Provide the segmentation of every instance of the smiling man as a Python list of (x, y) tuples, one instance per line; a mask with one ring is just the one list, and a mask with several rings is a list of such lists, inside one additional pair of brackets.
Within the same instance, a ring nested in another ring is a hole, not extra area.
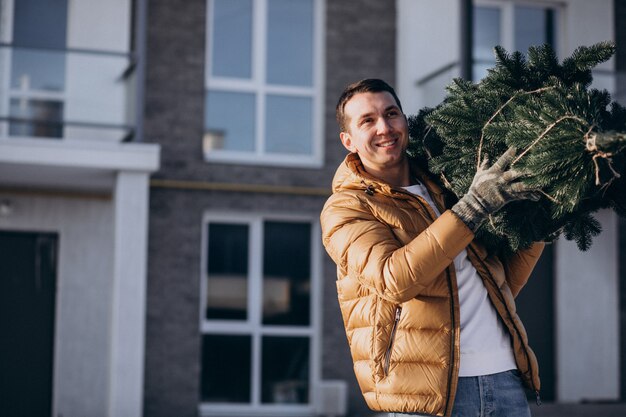
[(537, 198), (537, 190), (529, 189), (519, 180), (524, 174), (508, 168), (516, 152), (511, 148), (489, 168), (486, 160), (480, 167), (467, 194), (448, 208), (446, 193), (429, 173), (415, 164), (407, 155), (408, 125), (394, 89), (382, 80), (366, 79), (348, 86), (341, 95), (336, 109), (341, 141), (349, 153), (338, 169), (333, 181), (333, 192), (321, 214), (323, 244), (337, 266), (338, 297), (358, 383), (369, 408), (397, 415), (478, 416), (525, 417), (530, 415), (523, 384), (539, 393), (538, 363), (527, 342), (525, 330), (515, 311), (514, 299), (526, 282), (544, 247), (538, 243), (505, 261), (488, 252), (474, 239), (474, 233), (489, 216), (511, 201)]

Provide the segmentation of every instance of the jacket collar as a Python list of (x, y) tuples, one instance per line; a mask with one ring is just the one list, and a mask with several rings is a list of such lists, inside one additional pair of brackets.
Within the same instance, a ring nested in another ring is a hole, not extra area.
[[(366, 172), (359, 155), (355, 153), (351, 153), (346, 156), (343, 162), (338, 168), (335, 174), (332, 184), (333, 194), (345, 190), (361, 190), (368, 193), (382, 193), (387, 195), (400, 193), (404, 193), (403, 189), (399, 187), (394, 187), (387, 183), (382, 181)], [(433, 198), (442, 199), (444, 192), (425, 170), (421, 168), (413, 161), (409, 159), (411, 174), (415, 177), (427, 187)]]

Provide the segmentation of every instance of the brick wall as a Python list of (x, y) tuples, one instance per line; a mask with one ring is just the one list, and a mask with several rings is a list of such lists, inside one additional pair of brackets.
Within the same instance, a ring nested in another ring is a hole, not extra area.
[[(201, 212), (193, 206), (197, 201), (185, 192), (178, 191), (166, 192), (152, 188), (150, 198), (147, 307), (144, 402), (144, 416), (164, 416), (196, 417), (199, 400), (200, 343), (198, 322), (199, 312), (199, 283)], [(161, 169), (155, 176), (165, 178), (186, 178), (191, 167), (201, 162), (201, 140), (203, 129), (204, 85), (205, 0), (151, 0), (148, 5), (146, 94), (144, 131), (146, 141), (159, 143), (161, 147)]]
[[(205, 28), (206, 0), (150, 0), (148, 10), (148, 32), (145, 141), (159, 143), (162, 148), (162, 166), (154, 178), (200, 181), (329, 188), (334, 171), (346, 153), (339, 141), (334, 115), (334, 107), (339, 94), (347, 84), (364, 77), (381, 77), (393, 84), (395, 80), (395, 3), (377, 0), (327, 1), (325, 20), (324, 124), (325, 164), (321, 169), (301, 169), (208, 163), (203, 160), (201, 143), (204, 121)], [(245, 212), (275, 211), (318, 215), (326, 197), (168, 189), (151, 187), (150, 207), (145, 390), (145, 416), (196, 416), (199, 402), (200, 342), (199, 325), (199, 283), (202, 214), (207, 210), (225, 210)], [(322, 379), (344, 379), (350, 383), (350, 415), (361, 416), (370, 414), (357, 387), (336, 297), (335, 264), (325, 255), (323, 265), (323, 300)]]

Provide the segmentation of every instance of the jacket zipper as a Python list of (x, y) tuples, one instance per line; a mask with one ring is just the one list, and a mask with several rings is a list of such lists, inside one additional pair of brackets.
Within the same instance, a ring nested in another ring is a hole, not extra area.
[[(455, 359), (455, 327), (456, 325), (454, 312), (455, 310), (455, 302), (453, 294), (453, 289), (452, 280), (448, 268), (446, 268), (447, 283), (450, 294), (450, 313), (452, 330), (451, 334), (450, 363), (448, 377), (448, 388), (452, 387), (452, 382), (454, 370), (453, 370)], [(436, 219), (431, 214), (427, 203), (422, 202), (421, 197), (420, 197), (408, 192), (397, 190), (414, 198), (423, 209), (432, 223)], [(444, 410), (444, 415), (446, 415), (451, 405), (450, 402), (450, 391), (446, 397), (446, 402)], [(442, 209), (433, 198), (433, 200), (439, 211), (443, 213)]]
[(391, 354), (392, 352), (394, 342), (398, 324), (400, 319), (402, 308), (401, 306), (397, 306), (395, 311), (395, 315), (394, 322), (392, 328), (389, 342), (385, 354), (383, 371), (385, 376), (387, 376), (389, 371)]
[[(533, 379), (532, 372), (533, 365), (525, 345), (523, 343), (522, 346), (531, 372), (530, 383), (531, 381), (532, 388), (536, 396), (536, 402), (539, 407), (542, 404), (539, 390), (536, 387)], [(522, 340), (520, 331), (512, 318), (511, 314), (509, 310), (506, 305), (501, 293), (497, 290), (498, 297), (502, 303), (507, 313), (509, 319), (512, 324), (519, 339)], [(489, 270), (474, 249), (468, 246), (476, 258), (483, 266), (488, 272)], [(494, 286), (494, 288), (498, 288), (497, 284), (490, 272), (488, 275), (490, 280)]]

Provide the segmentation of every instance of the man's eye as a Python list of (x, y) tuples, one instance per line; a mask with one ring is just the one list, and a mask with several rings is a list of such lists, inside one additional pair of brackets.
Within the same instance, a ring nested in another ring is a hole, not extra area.
[(397, 111), (391, 111), (387, 113), (387, 117), (394, 118), (392, 117), (397, 117), (399, 114), (399, 112)]
[(369, 118), (365, 118), (367, 119), (362, 119), (361, 124), (361, 125), (365, 125), (371, 123), (372, 123), (373, 119)]

